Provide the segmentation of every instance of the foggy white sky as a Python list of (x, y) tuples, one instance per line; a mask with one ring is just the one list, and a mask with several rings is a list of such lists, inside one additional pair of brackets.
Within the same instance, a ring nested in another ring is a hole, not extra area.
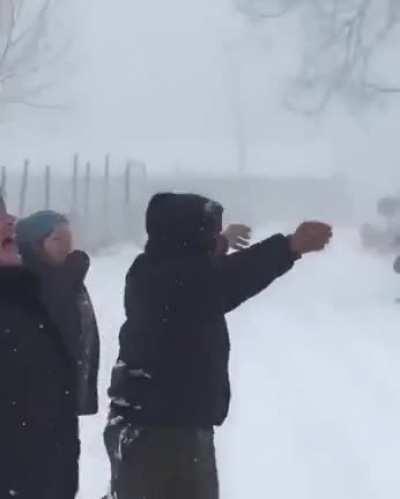
[[(298, 25), (290, 19), (283, 21), (284, 29), (279, 36), (279, 25), (254, 33), (233, 9), (231, 0), (182, 0), (141, 2), (124, 0), (117, 2), (118, 8), (106, 1), (96, 1), (97, 8), (92, 11), (85, 36), (89, 64), (86, 75), (91, 92), (82, 108), (84, 120), (89, 119), (88, 131), (91, 138), (100, 136), (112, 148), (120, 150), (130, 146), (154, 163), (177, 161), (190, 162), (193, 167), (207, 165), (236, 169), (235, 128), (235, 109), (232, 105), (232, 98), (239, 97), (246, 137), (250, 144), (249, 163), (253, 167), (266, 163), (278, 171), (284, 163), (294, 163), (300, 155), (304, 155), (293, 168), (306, 166), (308, 154), (323, 155), (324, 167), (331, 168), (331, 147), (314, 136), (317, 129), (315, 123), (304, 121), (282, 109), (282, 83), (292, 76), (298, 62)], [(232, 83), (239, 70), (241, 81), (238, 87)]]
[[(50, 160), (77, 150), (95, 160), (110, 150), (116, 157), (135, 156), (146, 160), (151, 167), (164, 167), (176, 162), (196, 167), (236, 169), (235, 128), (235, 109), (232, 105), (232, 94), (239, 95), (245, 133), (249, 147), (249, 170), (279, 171), (357, 172), (357, 176), (365, 176), (366, 169), (373, 174), (377, 162), (384, 163), (391, 178), (400, 181), (395, 154), (388, 154), (396, 148), (398, 105), (361, 116), (353, 116), (339, 103), (325, 115), (310, 119), (288, 112), (282, 104), (284, 87), (296, 73), (301, 60), (302, 32), (297, 14), (257, 29), (251, 28), (234, 10), (230, 0), (146, 0), (88, 0), (86, 4), (74, 3), (75, 40), (72, 56), (72, 76), (67, 72), (60, 87), (60, 99), (68, 103), (68, 110), (57, 113), (19, 111), (1, 125), (0, 136), (3, 144), (9, 144), (10, 156), (30, 154)], [(232, 85), (234, 71), (241, 73), (240, 88)]]
[(146, 2), (123, 0), (115, 2), (96, 0), (96, 8), (90, 17), (86, 37), (87, 48), (91, 63), (90, 77), (93, 83), (94, 98), (89, 100), (88, 107), (97, 122), (99, 104), (97, 94), (103, 94), (102, 111), (108, 118), (108, 123), (104, 123), (104, 132), (113, 131), (115, 121), (126, 130), (126, 136), (151, 139), (192, 138), (199, 139), (220, 138), (226, 136), (229, 123), (226, 114), (225, 91), (221, 68), (221, 55), (224, 25), (230, 27), (226, 20), (230, 12), (224, 8), (224, 2), (212, 0), (175, 0), (164, 2), (151, 0)]

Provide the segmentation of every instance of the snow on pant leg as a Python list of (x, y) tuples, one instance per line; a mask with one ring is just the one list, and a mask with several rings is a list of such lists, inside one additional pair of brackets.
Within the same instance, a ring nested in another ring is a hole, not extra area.
[(167, 440), (159, 438), (159, 430), (151, 428), (139, 428), (127, 423), (116, 426), (107, 425), (104, 436), (107, 450), (110, 458), (112, 474), (111, 483), (111, 498), (120, 499), (169, 499), (168, 486), (173, 477), (173, 471), (176, 466), (176, 453)]
[(105, 442), (111, 463), (112, 473), (111, 492), (116, 499), (180, 499), (218, 499), (218, 484), (215, 460), (215, 455), (212, 431), (178, 429), (174, 428), (137, 428), (125, 423), (120, 425), (108, 425), (105, 431)]

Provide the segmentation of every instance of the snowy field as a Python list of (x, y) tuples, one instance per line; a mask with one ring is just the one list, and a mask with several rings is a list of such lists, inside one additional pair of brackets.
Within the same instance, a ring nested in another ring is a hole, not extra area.
[[(221, 485), (221, 499), (269, 498), (284, 499), (399, 499), (400, 492), (400, 305), (394, 304), (394, 298), (400, 295), (400, 278), (391, 272), (391, 262), (361, 252), (356, 234), (349, 231), (339, 231), (331, 248), (323, 255), (304, 258), (292, 272), (273, 285), (268, 291), (230, 316), (232, 347), (231, 367), (233, 390), (232, 410), (226, 426), (216, 432)], [(109, 476), (108, 464), (102, 442), (102, 433), (107, 411), (106, 390), (117, 349), (118, 331), (123, 318), (122, 295), (125, 273), (137, 251), (133, 248), (119, 248), (94, 259), (89, 284), (98, 315), (102, 335), (101, 398), (102, 409), (100, 416), (83, 419), (82, 427), (81, 499), (98, 499), (105, 493)]]

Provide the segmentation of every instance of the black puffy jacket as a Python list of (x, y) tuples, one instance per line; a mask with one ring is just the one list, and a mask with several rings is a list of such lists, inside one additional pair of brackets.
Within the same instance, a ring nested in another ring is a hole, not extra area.
[[(138, 257), (129, 271), (126, 280), (125, 305), (127, 319), (120, 332), (120, 348), (118, 361), (113, 370), (110, 392), (112, 410), (124, 415), (136, 424), (145, 425), (209, 427), (222, 424), (228, 413), (230, 394), (228, 367), (230, 346), (225, 314), (264, 289), (275, 279), (290, 269), (295, 260), (286, 237), (277, 235), (238, 253), (217, 257), (212, 256), (212, 250), (221, 222), (218, 218), (210, 220), (217, 213), (210, 208), (210, 201), (196, 196), (179, 196), (178, 203), (174, 203), (174, 194), (157, 200), (157, 218), (150, 204), (148, 215), (148, 231), (150, 235), (146, 252)], [(162, 218), (155, 223), (157, 230), (153, 231), (151, 219)], [(171, 226), (172, 241), (166, 236)]]
[(0, 483), (0, 497), (5, 498), (14, 496), (28, 499), (41, 497), (49, 478), (48, 473), (49, 465), (57, 449), (63, 446), (67, 434), (72, 447), (77, 440), (76, 421), (76, 382), (74, 365), (57, 329), (50, 319), (40, 300), (39, 285), (35, 277), (27, 269), (16, 267), (0, 267), (0, 274), (0, 460), (1, 464)]
[(49, 312), (50, 316), (61, 332), (64, 342), (75, 361), (78, 387), (77, 398), (77, 414), (82, 415), (95, 414), (98, 410), (98, 379), (100, 343), (96, 318), (89, 294), (84, 284), (84, 280), (88, 271), (90, 263), (88, 255), (81, 251), (75, 251), (69, 255), (63, 265), (54, 266), (41, 262), (29, 246), (21, 246), (21, 252), (25, 264), (39, 277), (42, 291), (42, 300)]

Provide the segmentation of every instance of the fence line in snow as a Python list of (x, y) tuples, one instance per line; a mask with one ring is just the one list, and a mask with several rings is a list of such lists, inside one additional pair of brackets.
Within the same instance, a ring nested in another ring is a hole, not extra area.
[(81, 247), (92, 250), (126, 240), (133, 240), (140, 245), (144, 238), (144, 217), (146, 204), (150, 196), (157, 191), (190, 191), (212, 197), (222, 202), (226, 208), (226, 220), (247, 223), (254, 226), (266, 226), (276, 222), (298, 221), (302, 218), (320, 218), (347, 223), (352, 219), (352, 202), (347, 190), (345, 179), (336, 176), (326, 179), (311, 177), (269, 177), (264, 175), (206, 174), (198, 175), (180, 170), (164, 174), (149, 174), (145, 163), (129, 159), (122, 167), (112, 163), (111, 156), (107, 154), (100, 168), (95, 168), (92, 161), (83, 162), (79, 155), (74, 154), (69, 172), (61, 171), (50, 164), (45, 164), (39, 171), (32, 168), (33, 163), (29, 158), (25, 160), (20, 171), (3, 164), (1, 168), (0, 187), (12, 212), (22, 216), (41, 209), (52, 209), (63, 212), (69, 216)]
[[(89, 249), (113, 243), (131, 237), (131, 231), (128, 225), (132, 215), (132, 210), (136, 209), (139, 199), (135, 193), (143, 193), (146, 188), (147, 176), (147, 169), (145, 164), (138, 161), (128, 160), (122, 172), (113, 173), (110, 155), (105, 155), (103, 172), (94, 169), (91, 162), (81, 163), (79, 155), (75, 154), (72, 162), (70, 175), (65, 175), (50, 164), (45, 165), (41, 171), (33, 170), (31, 160), (27, 158), (24, 162), (21, 171), (8, 168), (6, 164), (1, 167), (0, 189), (11, 210), (21, 217), (25, 216), (34, 211), (45, 209), (52, 209), (66, 213), (74, 226), (80, 244)], [(140, 175), (134, 175), (135, 170), (140, 171)]]

